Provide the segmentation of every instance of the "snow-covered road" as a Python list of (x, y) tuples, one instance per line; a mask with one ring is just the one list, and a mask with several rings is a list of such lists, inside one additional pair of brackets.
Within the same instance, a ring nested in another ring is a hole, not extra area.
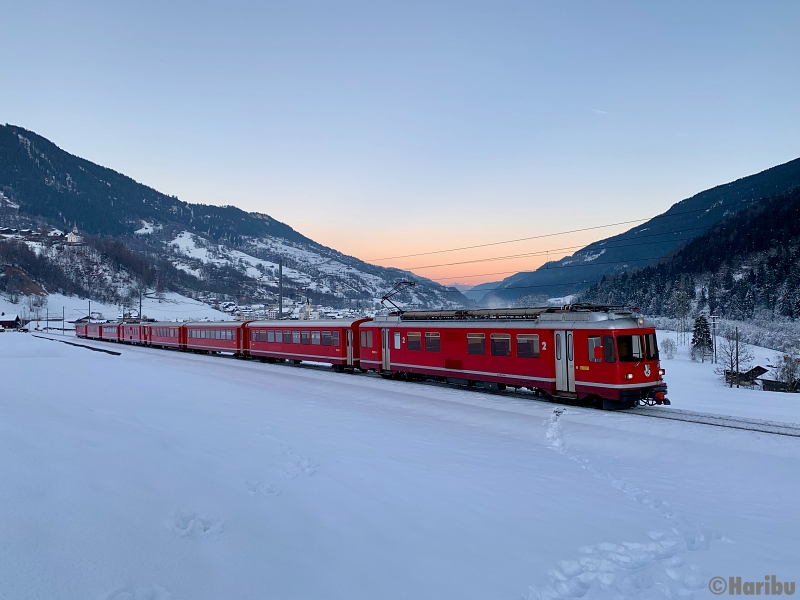
[(756, 581), (771, 573), (784, 580), (800, 580), (800, 513), (797, 509), (800, 439), (552, 405), (520, 399), (299, 368), (113, 345), (122, 355), (113, 356), (16, 333), (0, 334), (0, 598), (306, 599), (575, 597), (588, 589), (587, 598), (638, 597), (648, 598), (711, 597), (705, 586), (710, 577), (732, 575)]

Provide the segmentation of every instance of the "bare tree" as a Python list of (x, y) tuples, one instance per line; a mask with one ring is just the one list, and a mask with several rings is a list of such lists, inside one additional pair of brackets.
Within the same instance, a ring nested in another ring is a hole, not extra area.
[(754, 359), (754, 356), (750, 346), (742, 342), (739, 338), (738, 331), (730, 327), (722, 330), (718, 344), (718, 361), (720, 366), (716, 371), (731, 388), (735, 383), (738, 387), (741, 373), (748, 370), (751, 366)]
[(787, 354), (777, 356), (774, 360), (776, 365), (774, 373), (777, 381), (784, 382), (787, 386), (787, 390), (791, 392), (797, 390), (800, 380), (800, 358)]
[(670, 338), (666, 338), (668, 339), (663, 340), (660, 345), (661, 349), (664, 353), (666, 358), (672, 360), (674, 356), (676, 349), (676, 345), (675, 341)]

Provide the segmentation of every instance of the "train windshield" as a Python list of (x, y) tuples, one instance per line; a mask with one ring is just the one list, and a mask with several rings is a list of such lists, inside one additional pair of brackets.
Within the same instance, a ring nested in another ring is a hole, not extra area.
[(659, 357), (657, 342), (655, 333), (653, 333), (644, 335), (645, 347), (645, 352), (647, 360), (657, 360)]
[(622, 335), (617, 337), (617, 344), (619, 359), (622, 362), (634, 362), (642, 360), (644, 357), (641, 337), (638, 335)]

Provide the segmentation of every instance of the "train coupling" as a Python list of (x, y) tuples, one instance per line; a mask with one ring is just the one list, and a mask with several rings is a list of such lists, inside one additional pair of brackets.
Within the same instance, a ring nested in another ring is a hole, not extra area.
[(671, 401), (666, 397), (667, 389), (666, 384), (662, 386), (655, 387), (644, 392), (639, 404), (643, 406), (645, 405), (649, 406), (660, 405), (671, 405)]

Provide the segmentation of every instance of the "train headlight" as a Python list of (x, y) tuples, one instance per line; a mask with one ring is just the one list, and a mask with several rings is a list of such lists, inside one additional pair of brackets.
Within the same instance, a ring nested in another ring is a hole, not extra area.
[(658, 371), (659, 376), (661, 376), (665, 375), (665, 370), (664, 368), (660, 368)]
[(624, 375), (624, 377), (626, 380), (630, 380), (633, 379), (633, 374), (629, 373), (628, 373)]

